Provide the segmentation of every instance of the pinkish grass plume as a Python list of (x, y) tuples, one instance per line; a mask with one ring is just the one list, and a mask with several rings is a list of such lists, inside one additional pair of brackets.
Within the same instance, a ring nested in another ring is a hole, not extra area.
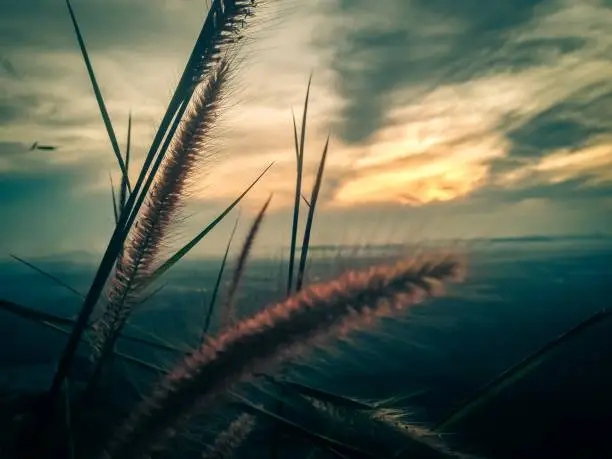
[(155, 270), (164, 241), (183, 206), (189, 180), (206, 153), (212, 139), (211, 132), (216, 122), (223, 99), (223, 93), (229, 77), (230, 67), (228, 61), (222, 61), (210, 77), (195, 94), (191, 108), (182, 122), (180, 129), (170, 147), (158, 176), (147, 197), (140, 215), (118, 260), (108, 295), (108, 305), (100, 318), (95, 325), (93, 336), (94, 359), (107, 355), (124, 325), (148, 278)]
[(313, 285), (277, 304), (269, 307), (209, 340), (165, 377), (149, 397), (144, 400), (117, 431), (115, 436), (100, 457), (106, 459), (141, 459), (160, 446), (195, 413), (210, 409), (224, 395), (238, 383), (251, 378), (256, 373), (273, 369), (276, 365), (292, 358), (314, 345), (372, 325), (378, 318), (393, 316), (419, 303), (429, 296), (440, 293), (444, 282), (455, 279), (462, 272), (463, 263), (451, 257), (422, 257), (374, 267), (361, 271), (349, 272), (330, 282)]

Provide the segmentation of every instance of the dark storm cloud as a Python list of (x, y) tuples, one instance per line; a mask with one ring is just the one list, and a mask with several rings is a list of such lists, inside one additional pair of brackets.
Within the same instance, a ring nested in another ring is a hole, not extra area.
[(577, 36), (528, 39), (515, 42), (509, 39), (510, 33), (528, 23), (536, 13), (536, 8), (549, 5), (552, 0), (502, 0), (486, 2), (479, 0), (397, 0), (382, 2), (339, 0), (331, 14), (339, 20), (334, 23), (335, 30), (316, 42), (320, 45), (332, 48), (331, 65), (337, 76), (338, 89), (347, 102), (343, 117), (342, 135), (347, 141), (357, 142), (366, 138), (380, 127), (387, 111), (394, 106), (393, 94), (394, 90), (426, 85), (431, 89), (442, 84), (468, 81), (473, 77), (492, 72), (517, 70), (534, 65), (539, 65), (582, 48), (586, 42)]
[(597, 136), (608, 134), (612, 134), (610, 122), (612, 118), (612, 83), (602, 83), (579, 90), (564, 100), (537, 114), (507, 134), (508, 139), (513, 143), (509, 153), (510, 157), (525, 158), (539, 158), (560, 149), (577, 149), (590, 143)]
[[(176, 36), (170, 33), (178, 27), (195, 27), (202, 19), (196, 14), (186, 14), (187, 9), (171, 9), (164, 6), (165, 2), (158, 0), (80, 0), (72, 2), (88, 47), (91, 52), (116, 48), (140, 49), (144, 48), (171, 49), (176, 45)], [(9, 51), (22, 48), (32, 48), (53, 51), (65, 49), (74, 50), (76, 45), (74, 33), (64, 1), (50, 0), (0, 1), (0, 44)], [(152, 41), (152, 37), (162, 35), (165, 39)], [(204, 5), (201, 10), (204, 14)]]

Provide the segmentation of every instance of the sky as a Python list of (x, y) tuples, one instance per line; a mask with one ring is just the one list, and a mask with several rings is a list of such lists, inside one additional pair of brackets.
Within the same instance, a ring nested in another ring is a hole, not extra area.
[[(293, 109), (299, 122), (309, 76), (313, 72), (305, 157), (305, 193), (309, 195), (326, 136), (330, 135), (329, 156), (312, 238), (315, 244), (404, 242), (434, 238), (461, 239), (534, 235), (612, 234), (612, 53), (612, 0), (462, 0), (311, 0), (262, 0), (246, 32), (241, 57), (211, 151), (202, 152), (202, 166), (189, 195), (185, 217), (175, 229), (174, 245), (193, 236), (223, 209), (273, 160), (275, 166), (251, 192), (240, 209), (241, 232), (271, 192), (272, 205), (258, 239), (260, 246), (272, 251), (288, 243), (295, 168), (291, 115)], [(95, 101), (63, 0), (31, 0), (0, 3), (0, 256), (11, 253), (31, 256), (73, 251), (103, 252), (113, 227), (109, 173), (117, 184), (119, 171)], [(206, 0), (72, 0), (121, 147), (125, 145), (128, 115), (132, 112), (134, 166), (143, 159), (207, 12)], [(199, 253), (222, 252), (235, 218), (233, 214), (200, 243)], [(59, 146), (55, 151), (27, 151), (34, 141)]]

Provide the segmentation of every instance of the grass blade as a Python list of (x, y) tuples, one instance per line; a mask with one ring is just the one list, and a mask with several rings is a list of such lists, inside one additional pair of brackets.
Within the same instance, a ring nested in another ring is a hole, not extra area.
[(246, 263), (263, 219), (272, 197), (272, 195), (270, 195), (253, 222), (239, 255), (237, 265), (235, 269), (229, 286), (226, 300), (222, 311), (221, 326), (226, 327), (231, 326), (235, 317), (234, 310), (235, 299), (239, 286), (244, 274)]
[(119, 220), (120, 210), (118, 207), (118, 203), (116, 197), (113, 180), (112, 181), (112, 177), (109, 172), (110, 185), (111, 185), (112, 204), (115, 222), (116, 226), (118, 224)]
[(310, 239), (315, 210), (322, 182), (329, 143), (329, 135), (324, 147), (317, 174), (311, 197), (310, 202), (306, 225), (304, 232), (303, 241), (301, 249), (301, 253), (297, 276), (296, 289), (298, 291), (302, 289)]
[(312, 78), (311, 73), (308, 83), (303, 111), (299, 146), (295, 118), (293, 115), (294, 138), (296, 153), (296, 161), (297, 171), (295, 197), (293, 215), (291, 239), (289, 258), (287, 289), (287, 296), (291, 295), (293, 280), (293, 276), (299, 217), (300, 198), (302, 194), (301, 189), (302, 184), (303, 166), (306, 126), (309, 97)]
[(239, 218), (236, 218), (236, 220), (228, 241), (219, 271), (217, 276), (207, 312), (204, 323), (202, 336), (200, 341), (201, 345), (210, 328), (211, 321), (217, 296), (219, 291), (221, 282), (226, 264), (230, 248), (239, 222)]
[(148, 281), (150, 284), (156, 280), (193, 249), (216, 225), (222, 221), (225, 217), (246, 195), (274, 164), (272, 162), (247, 188), (243, 193), (239, 196), (214, 220), (202, 231), (195, 237), (158, 268), (157, 268)]
[(78, 23), (71, 4), (70, 0), (66, 0), (66, 4), (74, 27), (78, 42), (87, 70), (92, 86), (111, 144), (119, 165), (123, 178), (126, 182), (128, 189), (130, 189), (129, 180), (126, 166), (121, 155), (118, 142), (102, 95), (85, 45)]
[(458, 407), (452, 411), (433, 427), (435, 431), (443, 431), (468, 416), (479, 407), (485, 404), (498, 394), (526, 375), (549, 357), (562, 346), (576, 337), (584, 333), (594, 326), (611, 317), (612, 311), (604, 309), (597, 312), (544, 346), (512, 367), (506, 370)]
[(288, 278), (287, 295), (291, 294), (293, 279), (296, 246), (299, 218), (300, 196), (303, 196), (301, 190), (302, 186), (304, 153), (307, 115), (310, 90), (312, 79), (312, 73), (309, 78), (303, 110), (299, 146), (295, 117), (292, 112), (295, 148), (296, 150), (296, 164), (297, 168), (296, 187), (293, 218), (290, 254), (288, 270)]
[[(74, 319), (40, 311), (35, 309), (20, 305), (11, 301), (0, 299), (0, 311), (4, 311), (41, 324), (45, 322), (57, 325), (72, 326), (77, 322)], [(128, 335), (121, 335), (121, 339), (138, 343), (171, 352), (184, 353), (188, 351), (187, 349), (182, 349), (169, 344), (152, 341), (145, 338), (141, 338)]]
[(24, 306), (18, 304), (8, 300), (0, 299), (0, 309), (26, 319), (38, 322), (49, 322), (60, 325), (73, 325), (74, 321), (69, 318), (58, 316), (57, 315), (40, 311)]
[(27, 261), (15, 255), (9, 255), (14, 259), (44, 276), (73, 293), (81, 298), (84, 298), (84, 295), (71, 286), (55, 276), (49, 273)]
[(359, 449), (353, 446), (323, 435), (302, 426), (301, 425), (286, 418), (254, 404), (244, 397), (236, 393), (232, 393), (232, 397), (237, 400), (240, 407), (246, 411), (254, 415), (258, 415), (273, 421), (282, 427), (294, 432), (298, 435), (306, 438), (315, 445), (319, 446), (338, 457), (344, 457), (341, 452), (338, 456), (339, 451), (346, 453), (352, 458), (364, 458), (379, 459), (367, 452)]
[[(128, 122), (127, 137), (126, 145), (125, 162), (126, 174), (129, 174), (129, 167), (131, 151), (131, 139), (132, 119), (132, 115), (130, 111), (128, 118)], [(124, 176), (121, 183), (120, 196), (119, 203), (120, 201), (120, 209), (122, 213), (125, 211), (125, 208), (127, 197), (129, 183), (125, 176)]]

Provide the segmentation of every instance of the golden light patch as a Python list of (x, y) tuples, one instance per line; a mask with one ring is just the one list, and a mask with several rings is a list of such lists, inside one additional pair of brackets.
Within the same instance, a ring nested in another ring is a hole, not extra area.
[(346, 182), (336, 193), (334, 203), (343, 206), (348, 206), (367, 203), (402, 203), (416, 206), (438, 201), (439, 202), (450, 201), (467, 195), (477, 188), (486, 178), (488, 174), (488, 167), (481, 164), (467, 164), (452, 166), (438, 164), (425, 167), (420, 170), (390, 170), (383, 172), (367, 174)]

